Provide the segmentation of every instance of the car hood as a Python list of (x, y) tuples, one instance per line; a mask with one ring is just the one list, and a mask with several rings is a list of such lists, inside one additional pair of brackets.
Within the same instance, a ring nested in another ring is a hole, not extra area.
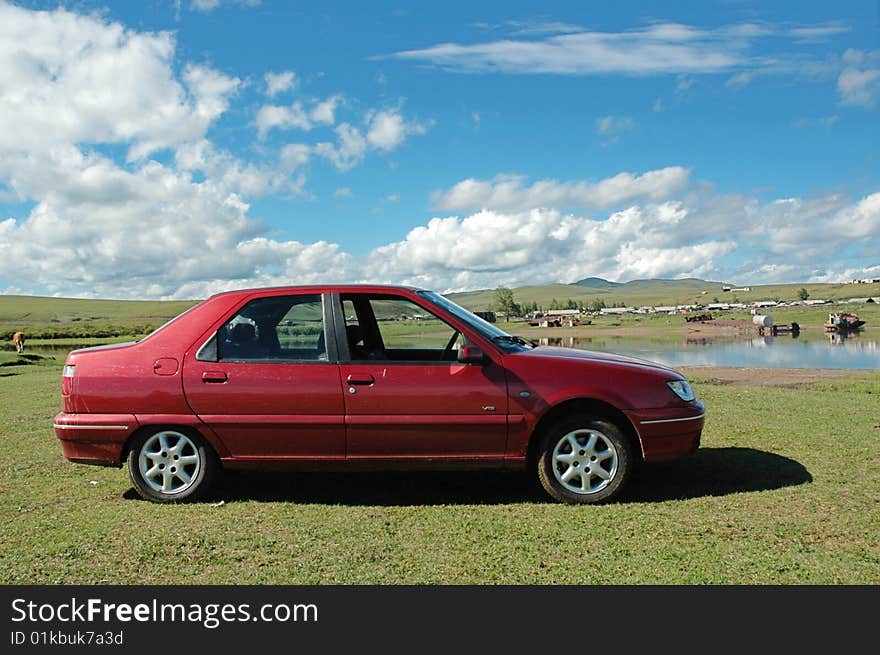
[(553, 361), (564, 360), (578, 360), (587, 362), (606, 363), (665, 372), (676, 378), (683, 377), (680, 373), (669, 367), (655, 362), (613, 353), (592, 351), (569, 348), (546, 346), (539, 346), (530, 350), (519, 353), (520, 356), (544, 359)]

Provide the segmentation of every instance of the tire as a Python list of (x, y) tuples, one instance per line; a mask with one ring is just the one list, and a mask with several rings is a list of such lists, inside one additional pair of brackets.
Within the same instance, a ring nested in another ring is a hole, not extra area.
[(545, 491), (555, 500), (570, 504), (593, 504), (607, 502), (617, 497), (632, 475), (635, 462), (631, 441), (617, 425), (608, 420), (576, 416), (570, 416), (557, 421), (544, 434), (539, 445), (539, 455), (536, 463), (538, 479)]
[(130, 448), (127, 460), (129, 474), (135, 489), (142, 498), (161, 503), (173, 503), (197, 500), (204, 497), (214, 482), (219, 466), (214, 452), (198, 434), (177, 428), (163, 428), (144, 432), (136, 437)]

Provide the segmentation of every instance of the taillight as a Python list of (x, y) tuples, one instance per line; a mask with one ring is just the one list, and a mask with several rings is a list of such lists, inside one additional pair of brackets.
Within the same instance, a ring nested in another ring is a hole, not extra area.
[(75, 371), (75, 365), (64, 365), (62, 373), (62, 395), (67, 396), (71, 393)]

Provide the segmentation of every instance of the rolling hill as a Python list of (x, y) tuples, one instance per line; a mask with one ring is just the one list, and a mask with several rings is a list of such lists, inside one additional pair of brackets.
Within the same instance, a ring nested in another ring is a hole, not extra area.
[[(751, 286), (749, 291), (722, 291), (723, 283), (692, 278), (677, 280), (651, 279), (618, 283), (596, 278), (588, 278), (573, 284), (554, 284), (514, 288), (514, 297), (517, 303), (536, 303), (548, 310), (554, 299), (563, 305), (570, 299), (583, 305), (600, 298), (606, 305), (651, 306), (716, 302), (752, 302), (758, 300), (796, 300), (800, 289), (805, 287), (811, 299), (844, 300), (856, 297), (880, 297), (880, 285), (824, 284), (800, 283), (796, 284)], [(50, 338), (142, 334), (158, 326), (193, 305), (198, 301), (127, 301), (0, 295), (0, 337), (10, 338), (14, 330), (24, 330), (34, 336), (40, 335)], [(492, 310), (495, 299), (494, 288), (445, 295), (468, 309), (476, 311)]]

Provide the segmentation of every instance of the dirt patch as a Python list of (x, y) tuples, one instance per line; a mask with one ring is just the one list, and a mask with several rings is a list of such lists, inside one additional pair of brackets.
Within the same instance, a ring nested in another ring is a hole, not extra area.
[(797, 387), (821, 381), (845, 379), (859, 374), (859, 371), (831, 369), (797, 369), (694, 366), (690, 367), (677, 367), (681, 372), (690, 377), (713, 384), (749, 386), (784, 387)]

